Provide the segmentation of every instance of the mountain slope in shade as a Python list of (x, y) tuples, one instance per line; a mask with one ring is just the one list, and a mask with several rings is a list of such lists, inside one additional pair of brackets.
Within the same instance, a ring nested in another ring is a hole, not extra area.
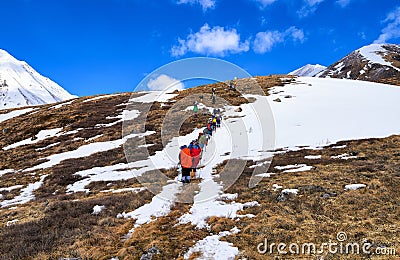
[(352, 52), (348, 55), (314, 76), (325, 78), (342, 78), (349, 79), (370, 81), (400, 85), (400, 45), (392, 44), (372, 44), (363, 47)]
[(312, 77), (319, 73), (327, 68), (327, 67), (322, 65), (316, 64), (315, 65), (311, 64), (308, 64), (304, 66), (289, 73), (289, 75), (302, 76), (308, 77)]
[(77, 97), (70, 94), (59, 85), (48, 78), (44, 77), (37, 72), (30, 66), (26, 62), (18, 60), (5, 51), (0, 49), (0, 109), (12, 108), (26, 106), (39, 105), (63, 101)]

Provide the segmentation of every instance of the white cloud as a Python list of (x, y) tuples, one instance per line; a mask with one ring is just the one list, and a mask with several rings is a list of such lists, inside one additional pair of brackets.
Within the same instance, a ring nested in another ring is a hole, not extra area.
[(264, 8), (269, 5), (277, 1), (278, 0), (252, 0), (260, 4), (261, 7)]
[(178, 0), (177, 3), (178, 4), (200, 4), (202, 7), (204, 12), (205, 11), (208, 9), (212, 9), (216, 7), (215, 6), (216, 0)]
[(400, 6), (399, 6), (392, 12), (388, 14), (386, 18), (383, 22), (387, 24), (385, 28), (383, 28), (379, 37), (373, 42), (376, 43), (387, 43), (389, 40), (399, 38), (400, 36)]
[(262, 54), (268, 52), (272, 49), (274, 45), (284, 42), (286, 40), (290, 39), (294, 41), (304, 42), (305, 38), (303, 30), (297, 28), (293, 26), (282, 32), (276, 31), (271, 31), (261, 32), (257, 33), (256, 37), (253, 43), (253, 48), (254, 52)]
[(285, 37), (291, 37), (293, 41), (298, 41), (302, 43), (304, 42), (305, 38), (303, 30), (297, 28), (293, 26), (289, 28), (284, 32)]
[(348, 6), (351, 0), (337, 0), (336, 3), (337, 4), (342, 7), (344, 8), (345, 6), (346, 8), (347, 4)]
[(278, 43), (283, 42), (283, 34), (277, 31), (268, 31), (266, 32), (261, 32), (257, 33), (256, 37), (253, 43), (253, 48), (254, 52), (259, 53), (265, 53), (271, 50), (274, 45)]
[(241, 42), (240, 36), (235, 29), (225, 29), (224, 27), (216, 26), (212, 28), (207, 24), (201, 27), (199, 32), (189, 34), (186, 39), (187, 40), (181, 39), (178, 40), (179, 44), (172, 47), (171, 52), (172, 56), (180, 56), (184, 55), (189, 52), (205, 55), (225, 56), (229, 53), (234, 53), (247, 52), (249, 49), (249, 40)]
[(174, 90), (180, 90), (184, 89), (184, 86), (182, 82), (165, 74), (160, 74), (157, 78), (149, 80), (147, 86), (151, 91)]
[(303, 18), (309, 16), (309, 15), (314, 13), (317, 9), (319, 4), (325, 1), (326, 0), (304, 0), (303, 3), (304, 1), (302, 8), (296, 12), (300, 18)]

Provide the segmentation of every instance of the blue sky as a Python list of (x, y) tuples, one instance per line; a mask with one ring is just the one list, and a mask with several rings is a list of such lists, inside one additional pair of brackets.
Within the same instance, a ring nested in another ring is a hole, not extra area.
[(243, 68), (253, 75), (263, 75), (287, 73), (308, 63), (329, 65), (359, 47), (375, 42), (400, 43), (400, 2), (395, 0), (198, 0), (18, 0), (1, 0), (1, 10), (0, 21), (1, 27), (0, 48), (7, 51), (18, 59), (26, 61), (41, 74), (51, 78), (70, 92), (79, 96), (119, 92), (132, 91), (146, 75), (161, 66), (183, 58), (206, 56), (220, 58), (233, 63)]

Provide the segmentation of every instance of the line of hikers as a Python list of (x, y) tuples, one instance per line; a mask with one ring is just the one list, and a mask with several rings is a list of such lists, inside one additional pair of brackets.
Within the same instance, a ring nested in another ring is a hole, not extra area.
[(206, 146), (214, 131), (221, 126), (222, 117), (220, 113), (219, 109), (214, 109), (212, 118), (208, 119), (207, 127), (203, 131), (199, 133), (198, 138), (192, 141), (189, 145), (190, 146), (184, 145), (180, 147), (181, 150), (179, 154), (179, 164), (181, 165), (182, 183), (190, 183), (191, 178), (195, 176), (197, 168), (201, 160), (204, 151)]

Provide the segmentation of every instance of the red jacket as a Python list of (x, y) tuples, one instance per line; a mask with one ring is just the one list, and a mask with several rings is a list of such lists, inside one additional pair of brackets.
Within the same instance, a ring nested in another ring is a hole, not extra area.
[(182, 149), (179, 155), (179, 159), (182, 167), (185, 168), (192, 168), (193, 163), (193, 159), (191, 155), (191, 152), (189, 148), (186, 148)]
[(191, 149), (191, 153), (190, 153), (193, 159), (193, 168), (196, 168), (198, 165), (200, 161), (201, 157), (201, 152), (202, 152), (200, 147), (196, 146)]

